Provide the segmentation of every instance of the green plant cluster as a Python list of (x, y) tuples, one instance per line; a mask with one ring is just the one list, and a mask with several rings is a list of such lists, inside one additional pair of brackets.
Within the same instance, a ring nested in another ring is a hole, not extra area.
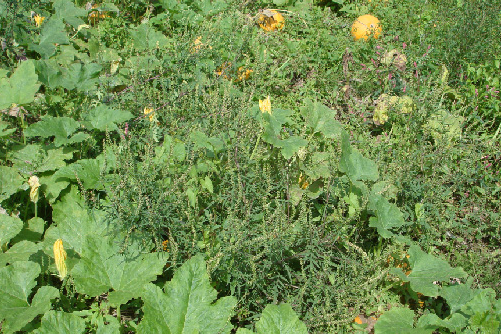
[[(0, 2), (0, 326), (2, 332), (79, 333), (253, 333), (344, 333), (348, 332), (403, 333), (497, 333), (501, 327), (499, 239), (501, 225), (499, 60), (497, 39), (485, 32), (501, 27), (492, 3), (447, 1), (448, 7), (424, 1), (262, 1), (118, 0), (98, 3), (75, 0), (46, 0), (34, 7), (31, 1)], [(380, 39), (354, 42), (349, 31), (355, 17), (369, 13), (379, 16), (384, 31)], [(257, 23), (265, 8), (277, 8), (285, 18), (284, 30), (265, 32)], [(57, 255), (55, 242), (61, 240), (66, 252), (63, 261)], [(453, 36), (472, 31), (471, 24), (477, 24), (476, 34), (460, 40)]]

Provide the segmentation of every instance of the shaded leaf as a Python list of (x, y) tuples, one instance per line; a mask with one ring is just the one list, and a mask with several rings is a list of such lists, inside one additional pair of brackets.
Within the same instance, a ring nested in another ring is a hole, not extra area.
[(369, 198), (368, 208), (374, 211), (377, 217), (371, 217), (369, 225), (371, 227), (375, 227), (380, 235), (384, 238), (391, 238), (394, 234), (389, 230), (411, 224), (411, 222), (407, 222), (403, 219), (403, 215), (399, 208), (395, 204), (391, 203), (384, 197), (380, 195), (372, 193)]
[(67, 138), (76, 131), (80, 127), (80, 123), (69, 117), (58, 117), (44, 116), (42, 120), (29, 126), (24, 132), (25, 136), (30, 137), (39, 136), (43, 138), (48, 138), (54, 136), (54, 144), (58, 147), (62, 145), (67, 144), (71, 139)]

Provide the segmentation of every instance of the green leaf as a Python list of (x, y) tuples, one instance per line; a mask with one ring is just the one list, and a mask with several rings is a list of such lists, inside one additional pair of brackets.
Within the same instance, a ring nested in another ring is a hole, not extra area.
[(103, 187), (101, 180), (101, 176), (102, 168), (103, 163), (97, 159), (81, 159), (76, 162), (70, 165), (61, 168), (54, 173), (54, 177), (59, 178), (77, 181), (77, 177), (82, 183), (86, 189), (102, 189)]
[(142, 51), (143, 50), (152, 50), (156, 48), (163, 48), (169, 44), (170, 40), (160, 32), (154, 28), (147, 22), (139, 25), (138, 27), (131, 29), (131, 37), (134, 44), (135, 49)]
[(9, 136), (17, 130), (15, 129), (7, 129), (10, 125), (8, 122), (0, 121), (0, 138), (7, 137)]
[(66, 248), (70, 248), (79, 253), (82, 253), (83, 244), (86, 236), (89, 235), (101, 236), (105, 234), (107, 230), (107, 226), (104, 222), (105, 212), (97, 210), (90, 211), (85, 204), (84, 200), (77, 193), (76, 187), (72, 187), (69, 193), (65, 194), (60, 201), (56, 202), (53, 206), (53, 221), (57, 224), (52, 224), (45, 233), (44, 240), (45, 245), (44, 248), (46, 253), (52, 257), (52, 247), (54, 242), (58, 239), (62, 239)]
[(32, 50), (40, 54), (43, 59), (47, 59), (55, 53), (56, 49), (55, 44), (68, 44), (69, 40), (67, 35), (65, 31), (65, 26), (61, 18), (54, 17), (50, 17), (44, 21), (41, 29), (40, 40), (38, 45), (34, 44), (30, 44), (29, 47)]
[(98, 323), (98, 327), (96, 333), (97, 334), (120, 334), (120, 324), (117, 318), (112, 316), (113, 315), (105, 315), (104, 319), (105, 319), (107, 323), (106, 326), (102, 320)]
[(403, 219), (403, 215), (399, 208), (395, 204), (391, 203), (384, 197), (378, 194), (372, 193), (369, 198), (368, 208), (374, 211), (377, 217), (371, 217), (370, 220), (369, 226), (376, 228), (379, 234), (384, 238), (391, 238), (394, 234), (389, 230), (411, 224), (411, 222), (407, 222)]
[(205, 263), (202, 255), (197, 255), (189, 260), (175, 272), (173, 279), (165, 284), (164, 289), (165, 293), (158, 287), (152, 284), (146, 286), (143, 298), (144, 304), (143, 308), (144, 316), (138, 327), (138, 333), (168, 333), (172, 334), (191, 333), (209, 334), (214, 333), (230, 333), (232, 326), (230, 322), (236, 302), (236, 298), (232, 296), (224, 297), (213, 303), (217, 297), (217, 293), (210, 283)]
[(38, 289), (30, 304), (28, 298), (31, 294), (33, 289), (37, 284), (35, 280), (41, 272), (39, 264), (27, 261), (20, 261), (0, 269), (0, 320), (4, 319), (2, 326), (3, 333), (12, 333), (20, 330), (24, 326), (34, 319), (37, 315), (42, 314), (49, 310), (51, 306), (51, 300), (59, 296), (59, 292), (56, 288), (45, 286)]
[(27, 104), (33, 102), (36, 93), (41, 85), (37, 83), (38, 77), (35, 71), (34, 61), (28, 60), (20, 63), (20, 64), (9, 79), (5, 78), (0, 79), (0, 91), (2, 92), (0, 95), (0, 109), (5, 109), (10, 107), (14, 103), (20, 105)]
[(284, 140), (280, 141), (281, 152), (282, 156), (286, 159), (290, 159), (294, 154), (298, 152), (300, 148), (308, 145), (308, 141), (305, 139), (298, 136), (292, 136)]
[(357, 150), (351, 147), (350, 142), (349, 135), (346, 131), (342, 131), (342, 152), (339, 164), (339, 170), (347, 175), (353, 183), (353, 181), (361, 180), (376, 181), (379, 177), (377, 166), (373, 160), (363, 157), (361, 153)]
[(305, 324), (301, 321), (299, 319), (297, 315), (289, 304), (284, 304), (276, 305), (270, 304), (265, 307), (260, 319), (256, 324), (256, 330), (258, 334), (308, 334), (307, 329)]
[(440, 294), (446, 301), (451, 310), (449, 311), (452, 313), (459, 311), (462, 307), (475, 297), (481, 290), (474, 289), (470, 288), (473, 282), (473, 278), (470, 276), (465, 284), (460, 284), (445, 286), (441, 289)]
[(466, 277), (467, 275), (462, 268), (453, 268), (445, 261), (427, 253), (423, 252), (419, 246), (413, 244), (408, 251), (409, 258), (409, 262), (412, 272), (407, 276), (403, 273), (401, 269), (394, 268), (390, 271), (406, 282), (410, 282), (410, 286), (415, 292), (419, 292), (426, 296), (435, 297), (439, 296), (439, 286), (433, 283), (436, 281), (448, 281), (452, 278), (457, 278)]
[(72, 26), (73, 28), (77, 29), (79, 25), (86, 23), (79, 17), (87, 16), (87, 10), (75, 6), (73, 2), (68, 0), (53, 0), (53, 7), (55, 11), (55, 15), (60, 19), (64, 19), (64, 21)]
[(4, 266), (8, 263), (12, 264), (12, 263), (20, 261), (26, 261), (30, 260), (30, 257), (41, 249), (40, 244), (35, 244), (34, 242), (23, 240), (10, 247), (5, 253), (0, 253), (0, 267)]
[(313, 102), (309, 99), (305, 99), (304, 102), (305, 106), (300, 108), (301, 114), (305, 119), (307, 126), (313, 130), (313, 133), (320, 132), (327, 138), (334, 138), (338, 136), (342, 133), (343, 129), (342, 124), (335, 120), (336, 112), (328, 107), (317, 101)]
[(67, 165), (65, 160), (70, 160), (73, 156), (74, 149), (67, 147), (63, 147), (56, 149), (52, 146), (42, 146), (39, 144), (29, 144), (17, 150), (13, 150), (12, 156), (8, 158), (13, 162), (13, 166), (27, 174), (44, 172), (56, 170)]
[(431, 334), (434, 332), (434, 328), (414, 328), (414, 313), (411, 309), (394, 307), (390, 310), (382, 314), (374, 326), (375, 334)]
[(13, 238), (20, 233), (23, 227), (23, 221), (17, 217), (13, 217), (6, 214), (0, 214), (0, 245), (6, 244)]
[(73, 333), (71, 334), (85, 333), (86, 327), (85, 320), (78, 316), (73, 314), (64, 312), (51, 310), (44, 314), (41, 320), (41, 326), (37, 329), (32, 332), (38, 334), (55, 334), (59, 333), (62, 334)]
[(20, 190), (26, 189), (27, 185), (25, 181), (16, 169), (10, 167), (4, 166), (0, 166), (0, 203), (15, 193)]
[(50, 204), (54, 204), (57, 199), (62, 191), (67, 188), (70, 183), (69, 179), (60, 177), (53, 174), (49, 176), (42, 176), (39, 178), (41, 186), (41, 190), (44, 194), (46, 199), (48, 200)]
[(76, 131), (80, 127), (80, 123), (69, 117), (60, 117), (44, 116), (42, 120), (29, 126), (24, 133), (26, 137), (30, 137), (39, 136), (43, 138), (48, 138), (54, 136), (54, 144), (58, 147), (66, 144), (70, 142), (72, 138), (67, 138)]
[(72, 269), (71, 274), (74, 279), (74, 283), (77, 291), (93, 297), (108, 292), (110, 288), (115, 290), (109, 293), (109, 301), (112, 306), (117, 306), (125, 303), (130, 299), (139, 297), (145, 284), (156, 279), (157, 275), (160, 275), (165, 264), (165, 258), (158, 253), (147, 253), (132, 257), (120, 254), (121, 244), (108, 237), (103, 237), (87, 235), (81, 254), (81, 259)]
[(84, 119), (88, 122), (88, 128), (103, 131), (110, 130), (108, 131), (117, 130), (117, 123), (121, 123), (131, 119), (135, 116), (128, 111), (114, 109), (109, 107), (105, 105), (99, 105), (98, 107), (94, 108), (87, 113), (83, 115)]

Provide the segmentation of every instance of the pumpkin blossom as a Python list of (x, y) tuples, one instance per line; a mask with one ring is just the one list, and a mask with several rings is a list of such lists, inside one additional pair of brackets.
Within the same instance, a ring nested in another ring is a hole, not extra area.
[(40, 186), (39, 179), (37, 176), (31, 176), (28, 181), (28, 183), (30, 187), (30, 200), (35, 203), (39, 202), (38, 201), (39, 195), (38, 190)]
[(65, 261), (67, 257), (66, 251), (64, 250), (63, 245), (62, 239), (59, 239), (54, 243), (53, 247), (55, 262), (57, 270), (58, 270), (60, 279), (63, 280), (67, 275), (67, 269)]
[(33, 18), (35, 22), (35, 25), (38, 27), (40, 27), (45, 19), (45, 17), (41, 16), (37, 14), (36, 13)]
[(259, 107), (262, 113), (269, 113), (270, 115), (272, 114), (271, 109), (271, 105), (270, 96), (267, 97), (267, 98), (263, 100), (259, 100)]

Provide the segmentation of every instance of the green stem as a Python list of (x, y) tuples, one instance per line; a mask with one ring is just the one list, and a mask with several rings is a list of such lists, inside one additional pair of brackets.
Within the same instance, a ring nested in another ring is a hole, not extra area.
[(37, 209), (38, 205), (37, 207), (37, 202), (34, 202), (35, 214), (35, 218), (39, 217), (37, 215)]
[(260, 142), (261, 136), (262, 133), (260, 131), (258, 138), (257, 138), (255, 146), (250, 157), (250, 160), (253, 160), (255, 154), (258, 146)]
[(120, 324), (121, 322), (121, 318), (120, 305), (118, 305), (116, 310), (117, 312), (117, 318)]

